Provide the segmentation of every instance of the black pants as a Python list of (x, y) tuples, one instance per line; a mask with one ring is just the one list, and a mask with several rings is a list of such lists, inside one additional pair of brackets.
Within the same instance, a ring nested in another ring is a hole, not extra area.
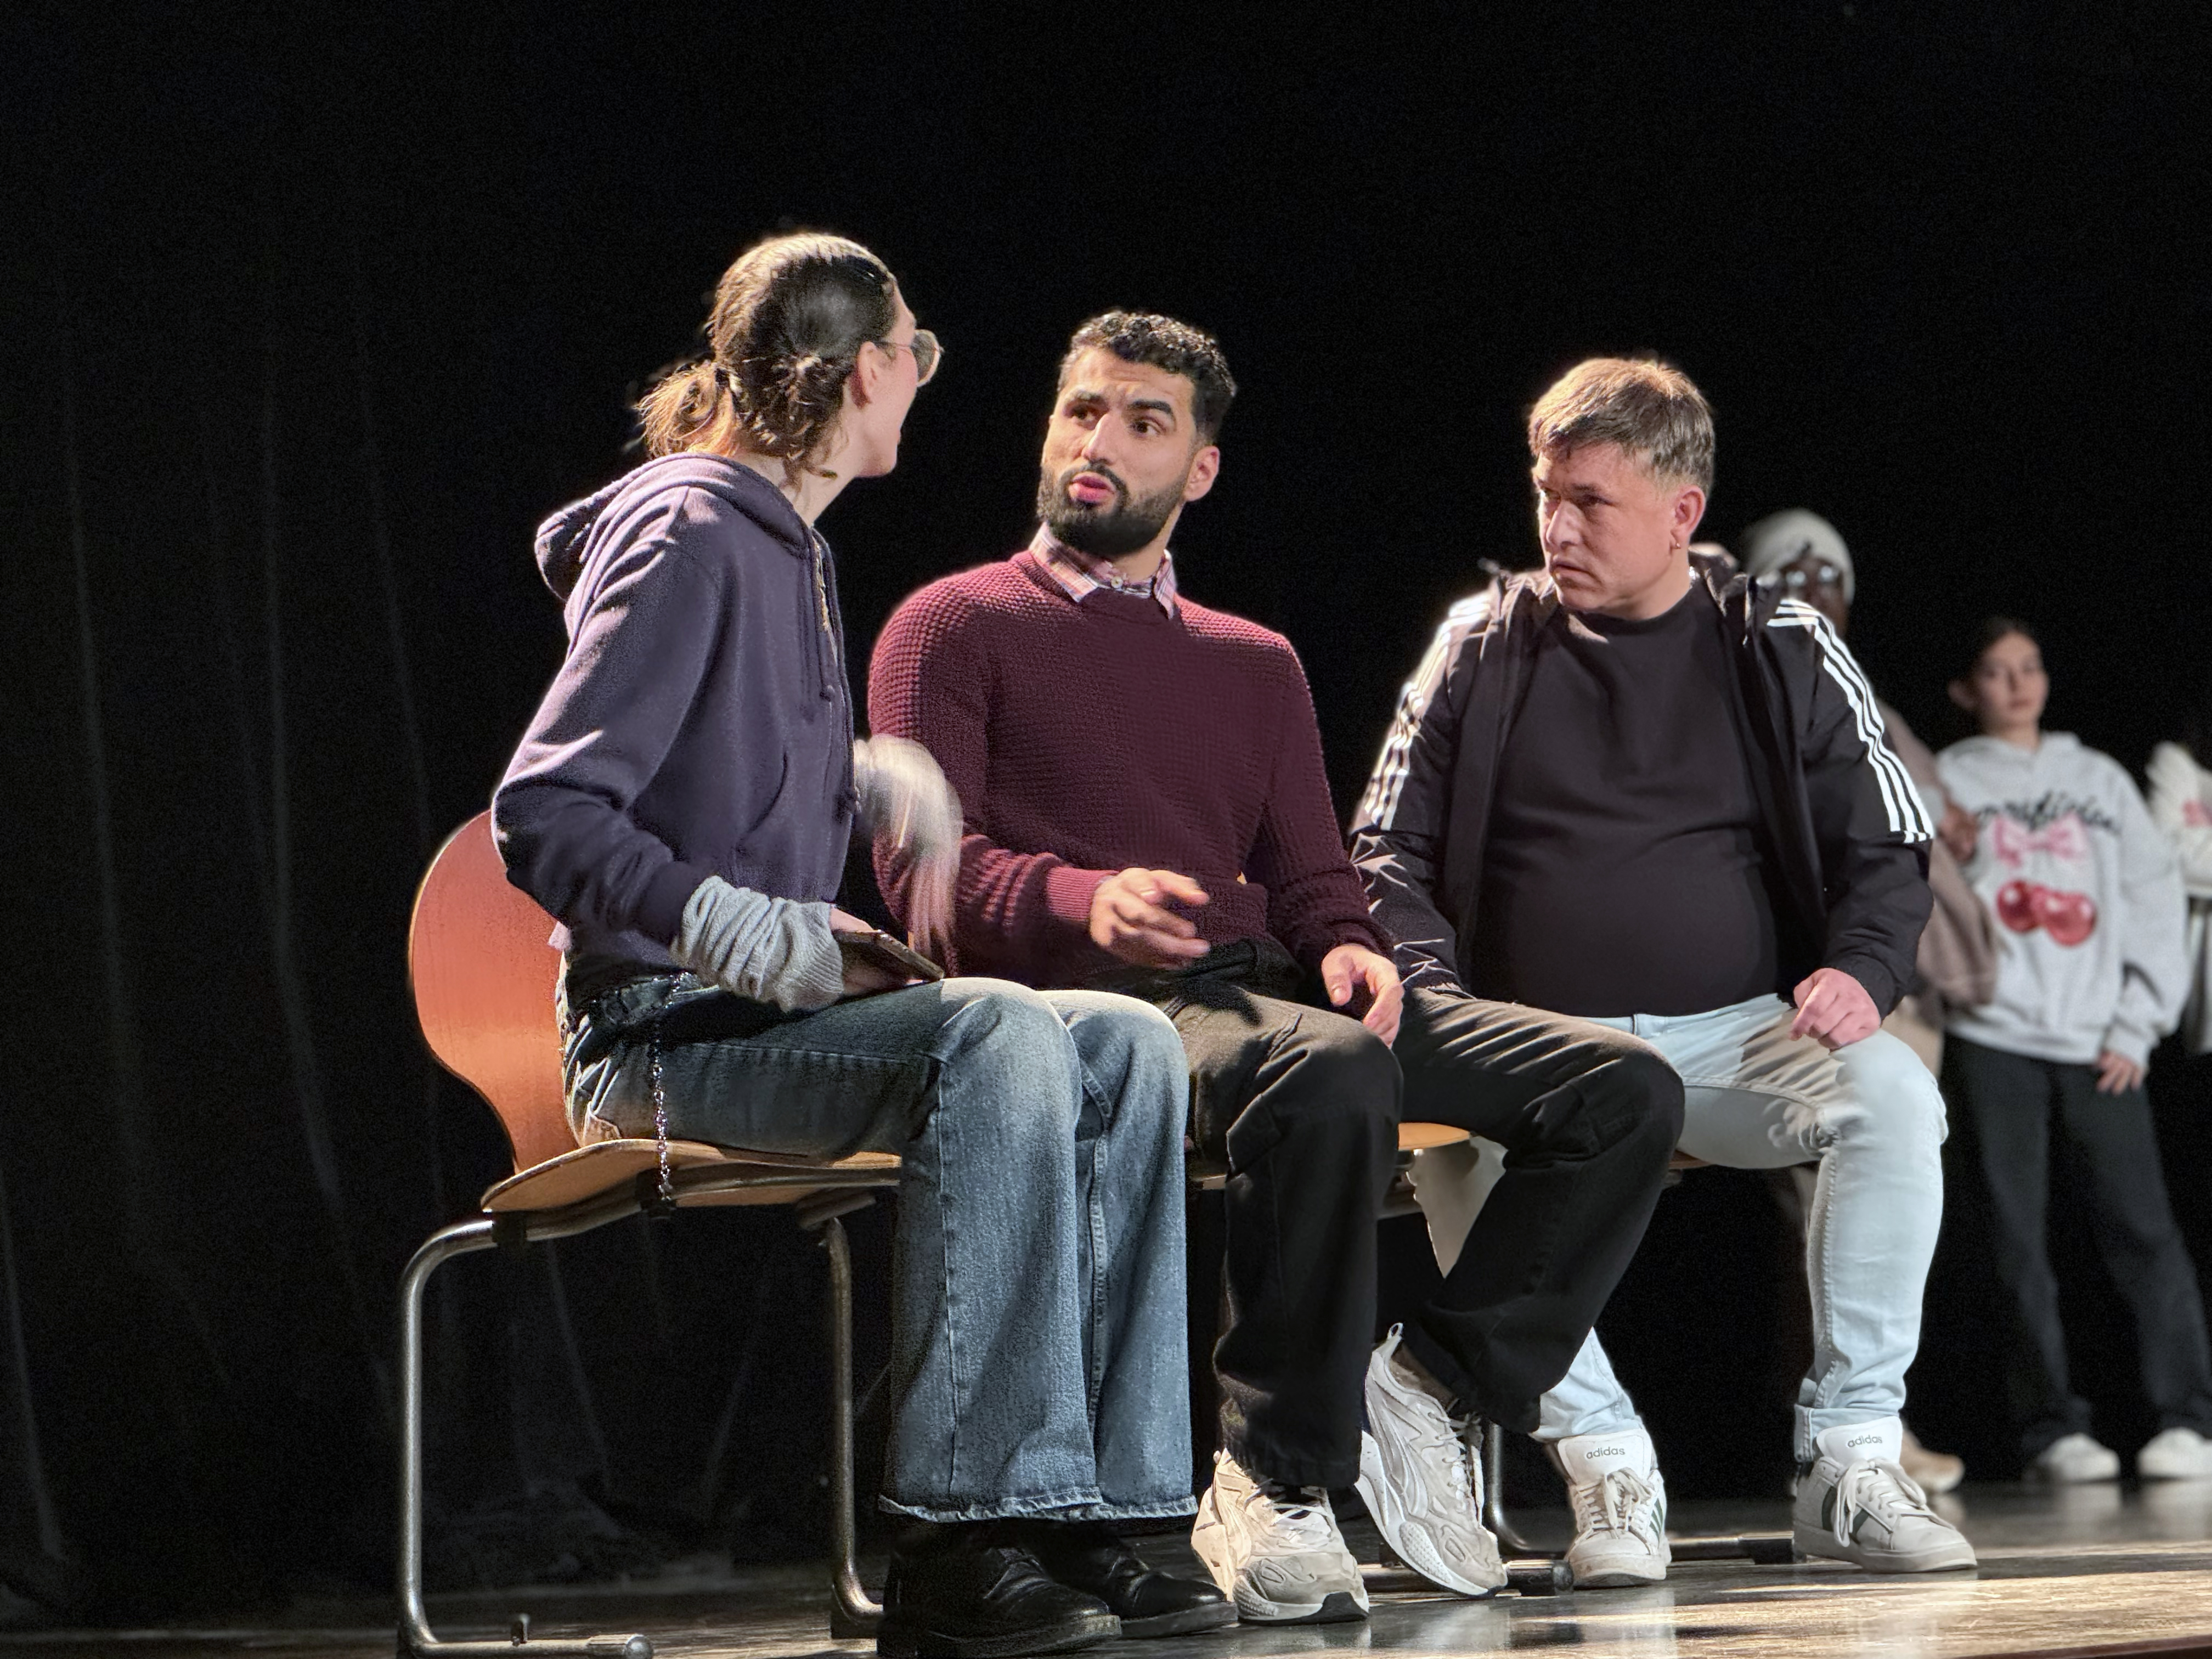
[(1405, 1077), (1404, 1116), (1462, 1127), (1504, 1148), (1504, 1173), (1485, 1203), (1449, 1276), (1404, 1340), (1425, 1366), (1479, 1414), (1523, 1433), (1537, 1426), (1540, 1396), (1564, 1376), (1644, 1234), (1683, 1124), (1684, 1097), (1680, 1076), (1650, 1047), (1630, 1035), (1532, 1008), (1423, 989), (1410, 992), (1395, 1052)]
[(1347, 1487), (1358, 1478), (1363, 1371), (1374, 1340), (1377, 1217), (1395, 1164), (1401, 1077), (1390, 1049), (1352, 1018), (1295, 1000), (1304, 988), (1296, 963), (1271, 940), (1221, 945), (1188, 971), (1103, 980), (1100, 984), (1152, 1000), (1182, 1031), (1192, 1075), (1192, 1134), (1202, 1156), (1224, 1160), (1227, 1320), (1215, 1351), (1224, 1449), (1249, 1471), (1293, 1485)]
[(1945, 1044), (1945, 1092), (1969, 1121), (1990, 1201), (1996, 1271), (2018, 1315), (2014, 1371), (2023, 1418), (2022, 1450), (2030, 1459), (2065, 1434), (2088, 1431), (2090, 1407), (2072, 1391), (2056, 1281), (2045, 1243), (2053, 1117), (2082, 1161), (2094, 1236), (2112, 1279), (2130, 1305), (2136, 1330), (2141, 1380), (2161, 1427), (2185, 1426), (2212, 1435), (2212, 1356), (2196, 1275), (2168, 1200), (2147, 1097), (2141, 1089), (2118, 1095), (2096, 1093), (2094, 1067), (2035, 1059), (1978, 1045), (1953, 1035)]
[(1221, 947), (1191, 970), (1139, 986), (1182, 1030), (1193, 1070), (1193, 1135), (1204, 1153), (1227, 1157), (1228, 1326), (1216, 1350), (1224, 1448), (1248, 1469), (1295, 1484), (1349, 1486), (1357, 1475), (1363, 1370), (1374, 1339), (1375, 1223), (1395, 1163), (1402, 1066), (1406, 1117), (1462, 1125), (1507, 1147), (1506, 1168), (1441, 1293), (1407, 1338), (1409, 1347), (1473, 1409), (1514, 1428), (1533, 1429), (1541, 1394), (1563, 1376), (1644, 1231), (1682, 1123), (1681, 1082), (1656, 1052), (1632, 1037), (1539, 1011), (1431, 993), (1412, 994), (1394, 1054), (1351, 1018), (1297, 1002), (1298, 974), (1280, 948), (1261, 941)]

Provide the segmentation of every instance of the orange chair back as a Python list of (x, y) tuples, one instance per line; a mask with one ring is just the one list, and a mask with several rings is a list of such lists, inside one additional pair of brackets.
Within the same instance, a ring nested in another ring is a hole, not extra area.
[(519, 1171), (576, 1148), (563, 1107), (560, 1038), (553, 994), (561, 961), (550, 942), (553, 920), (507, 879), (485, 811), (454, 831), (432, 861), (416, 897), (408, 942), (410, 980), (421, 1030), (435, 1059), (489, 1103), (502, 1123)]

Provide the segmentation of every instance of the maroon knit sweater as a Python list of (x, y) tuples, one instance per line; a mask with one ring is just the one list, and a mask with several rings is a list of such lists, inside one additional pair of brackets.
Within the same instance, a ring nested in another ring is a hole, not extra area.
[[(1333, 815), (1310, 691), (1294, 651), (1280, 635), (1180, 597), (1171, 618), (1152, 597), (1103, 590), (1075, 603), (1024, 550), (1007, 561), (946, 577), (909, 596), (885, 626), (872, 653), (868, 701), (872, 731), (918, 740), (936, 757), (963, 802), (966, 827), (949, 968), (1050, 988), (1075, 985), (1117, 963), (1088, 939), (1090, 903), (1100, 881), (1129, 866), (1170, 869), (1193, 878), (1211, 896), (1190, 918), (1211, 944), (1272, 934), (1309, 969), (1342, 942), (1382, 948)], [(892, 912), (905, 919), (904, 861), (877, 854), (878, 875)]]

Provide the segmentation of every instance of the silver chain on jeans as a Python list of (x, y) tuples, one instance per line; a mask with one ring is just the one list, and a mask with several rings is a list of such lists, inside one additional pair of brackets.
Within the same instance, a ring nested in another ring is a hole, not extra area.
[(667, 1108), (665, 1093), (662, 1062), (662, 1022), (655, 1019), (649, 1044), (649, 1063), (656, 1136), (659, 1200), (665, 1211), (672, 1209), (675, 1204), (669, 1146)]

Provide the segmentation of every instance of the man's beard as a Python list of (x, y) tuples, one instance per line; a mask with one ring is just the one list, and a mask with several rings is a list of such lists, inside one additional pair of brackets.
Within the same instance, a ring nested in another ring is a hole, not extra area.
[[(1182, 485), (1172, 484), (1150, 497), (1133, 501), (1124, 483), (1108, 469), (1094, 465), (1079, 465), (1055, 477), (1048, 471), (1042, 475), (1037, 494), (1037, 512), (1045, 526), (1065, 545), (1096, 558), (1115, 559), (1139, 550), (1156, 538), (1182, 502)], [(1087, 473), (1105, 479), (1115, 492), (1111, 506), (1091, 507), (1073, 500), (1066, 488), (1075, 477)]]

